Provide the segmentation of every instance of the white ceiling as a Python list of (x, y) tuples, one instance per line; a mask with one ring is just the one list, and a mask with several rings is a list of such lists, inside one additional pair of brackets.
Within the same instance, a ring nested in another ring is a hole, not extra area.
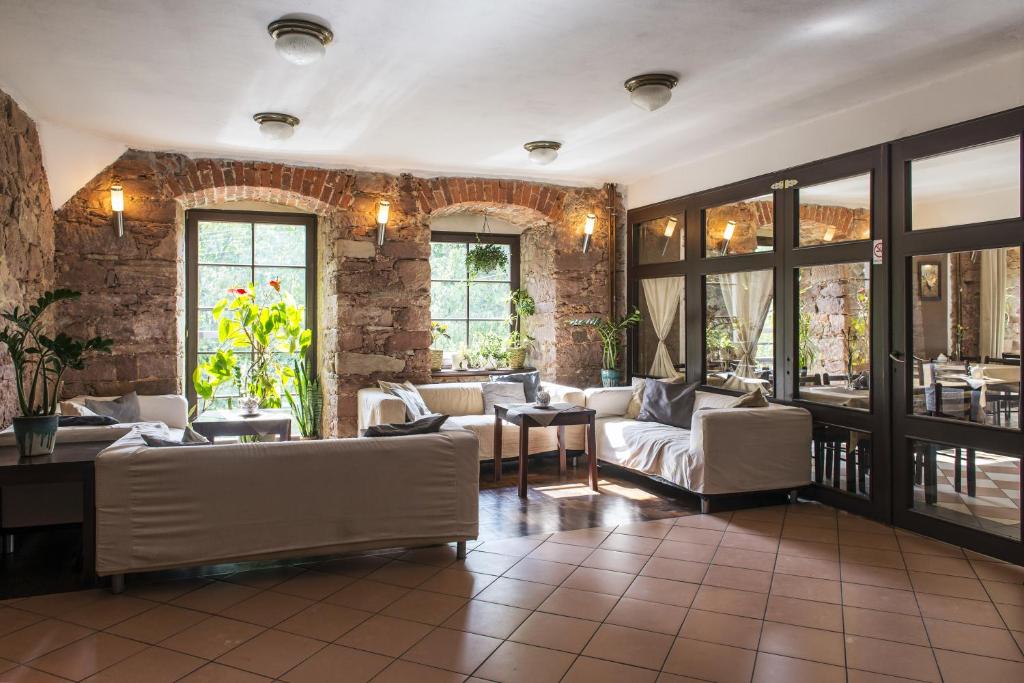
[[(526, 177), (576, 183), (634, 182), (719, 150), (874, 100), (1023, 48), (1024, 0), (953, 2), (946, 0), (522, 0), (503, 2), (455, 0), (195, 0), (0, 0), (0, 81), (35, 117), (135, 147), (382, 170)], [(336, 35), (323, 61), (307, 68), (291, 65), (278, 57), (264, 27), (288, 11), (320, 16)], [(682, 77), (671, 104), (652, 114), (631, 106), (621, 83), (630, 76), (651, 70), (671, 70)], [(264, 110), (284, 111), (303, 119), (293, 139), (275, 145), (262, 139), (250, 116)], [(530, 165), (521, 144), (533, 139), (556, 139), (565, 144), (560, 159), (546, 168)]]

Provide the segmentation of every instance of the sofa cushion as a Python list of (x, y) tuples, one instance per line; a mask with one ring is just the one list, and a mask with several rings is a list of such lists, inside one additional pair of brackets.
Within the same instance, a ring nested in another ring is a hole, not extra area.
[(141, 435), (143, 440), (147, 446), (157, 448), (168, 447), (210, 445), (212, 442), (204, 436), (195, 431), (190, 427), (186, 427), (180, 439), (169, 438), (143, 433)]
[(62, 415), (59, 416), (58, 427), (67, 427), (106, 426), (119, 424), (117, 419), (112, 416), (91, 414), (92, 415)]
[(109, 416), (115, 418), (118, 423), (135, 423), (141, 421), (141, 412), (138, 395), (134, 391), (112, 400), (103, 400), (87, 398), (85, 402), (86, 408), (96, 414)]
[(758, 387), (736, 398), (733, 402), (730, 407), (743, 408), (764, 408), (770, 405), (761, 388)]
[[(633, 392), (624, 416), (631, 419), (636, 419), (640, 413), (646, 382), (646, 378), (633, 378)], [(685, 375), (680, 374), (674, 377), (658, 379), (663, 383), (676, 384), (681, 384), (685, 383)]]
[(388, 392), (402, 400), (406, 407), (406, 417), (408, 421), (414, 421), (431, 414), (430, 410), (425, 403), (418, 390), (411, 382), (399, 383), (380, 381), (378, 383), (381, 389)]
[(449, 417), (445, 415), (429, 415), (414, 421), (400, 424), (372, 425), (365, 430), (364, 437), (380, 437), (403, 436), (440, 432), (442, 426)]
[(493, 415), (497, 404), (522, 404), (526, 402), (524, 386), (521, 382), (489, 382), (481, 385), (485, 415)]
[(656, 422), (681, 428), (688, 429), (692, 420), (696, 395), (697, 384), (684, 385), (661, 382), (655, 379), (647, 379), (640, 413), (636, 420), (644, 422)]
[(537, 394), (540, 387), (540, 378), (539, 371), (532, 371), (532, 372), (493, 376), (490, 381), (493, 382), (520, 382), (523, 384), (525, 399), (527, 402), (534, 403), (537, 399)]

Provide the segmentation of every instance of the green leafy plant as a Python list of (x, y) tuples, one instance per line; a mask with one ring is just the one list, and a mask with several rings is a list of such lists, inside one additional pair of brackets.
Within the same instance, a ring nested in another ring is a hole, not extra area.
[(602, 345), (602, 368), (610, 370), (617, 369), (618, 359), (621, 349), (623, 331), (639, 323), (642, 319), (639, 309), (635, 308), (633, 312), (616, 320), (597, 317), (570, 320), (569, 325), (576, 327), (588, 327), (596, 329), (600, 337)]
[(319, 438), (321, 434), (321, 422), (323, 403), (322, 387), (318, 376), (314, 371), (312, 361), (307, 353), (301, 360), (295, 359), (292, 366), (294, 385), (294, 392), (287, 388), (283, 391), (297, 423), (301, 436)]
[(502, 363), (508, 358), (507, 343), (507, 339), (498, 334), (493, 332), (488, 332), (482, 336), (476, 348), (476, 353), (482, 358), (493, 358), (497, 363)]
[(810, 369), (817, 358), (818, 353), (817, 348), (812, 337), (812, 314), (808, 311), (801, 311), (798, 321), (798, 360), (800, 369)]
[(869, 311), (868, 296), (866, 289), (862, 288), (857, 291), (855, 298), (857, 306), (855, 311), (848, 319), (846, 332), (847, 342), (846, 356), (847, 376), (850, 381), (857, 371), (867, 364), (870, 347), (868, 309)]
[(511, 332), (508, 339), (508, 346), (510, 350), (531, 348), (535, 342), (535, 338), (525, 332), (525, 320), (536, 313), (536, 302), (524, 287), (511, 292), (508, 298), (512, 311), (509, 317), (509, 322), (511, 326)]
[(109, 353), (114, 345), (112, 340), (98, 336), (87, 339), (75, 339), (62, 332), (51, 338), (43, 333), (43, 315), (50, 306), (63, 301), (78, 300), (82, 293), (69, 289), (57, 289), (43, 293), (26, 311), (16, 307), (0, 314), (7, 324), (0, 334), (0, 343), (5, 344), (13, 363), (15, 382), (20, 412), (24, 417), (55, 415), (64, 374), (68, 369), (77, 370), (84, 369), (88, 354), (94, 352)]
[(474, 280), (480, 275), (488, 274), (505, 268), (508, 263), (508, 252), (497, 244), (487, 244), (479, 243), (468, 249), (466, 259), (466, 267), (469, 280)]
[(439, 339), (444, 339), (451, 342), (451, 338), (448, 332), (448, 324), (432, 321), (430, 329), (431, 335), (431, 348), (435, 348)]

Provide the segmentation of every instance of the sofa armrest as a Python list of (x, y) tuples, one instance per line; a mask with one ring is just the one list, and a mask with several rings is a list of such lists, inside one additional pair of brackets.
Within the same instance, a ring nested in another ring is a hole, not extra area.
[(359, 390), (357, 394), (358, 414), (358, 429), (361, 431), (372, 425), (404, 423), (406, 419), (406, 408), (401, 399), (378, 388), (366, 388)]
[(596, 410), (597, 417), (620, 416), (625, 414), (634, 391), (633, 387), (607, 387), (589, 388), (584, 390), (585, 400), (585, 407)]
[(540, 386), (550, 393), (552, 403), (568, 403), (575, 406), (585, 407), (585, 396), (583, 391), (577, 388), (548, 382), (542, 382)]

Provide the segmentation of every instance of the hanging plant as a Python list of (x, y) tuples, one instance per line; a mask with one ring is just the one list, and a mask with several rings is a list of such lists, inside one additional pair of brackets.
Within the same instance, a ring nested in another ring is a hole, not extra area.
[(500, 245), (488, 243), (481, 243), (480, 234), (489, 234), (488, 216), (485, 211), (481, 232), (476, 234), (476, 244), (467, 251), (466, 262), (467, 275), (470, 280), (474, 280), (480, 275), (486, 275), (504, 269), (508, 264), (508, 254)]

